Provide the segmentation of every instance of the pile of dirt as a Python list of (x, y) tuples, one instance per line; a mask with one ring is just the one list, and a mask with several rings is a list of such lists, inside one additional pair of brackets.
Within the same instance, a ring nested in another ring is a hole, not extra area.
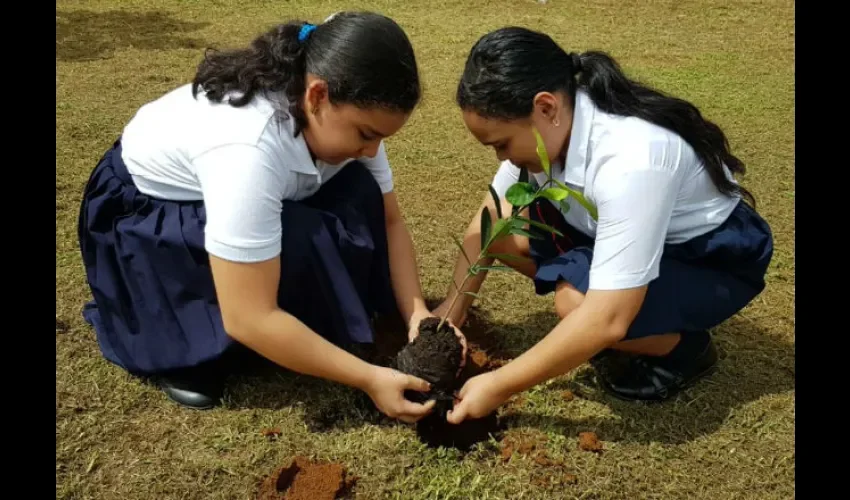
[(579, 445), (578, 445), (581, 450), (595, 452), (599, 453), (603, 450), (603, 446), (595, 432), (581, 432), (579, 435)]
[(430, 383), (433, 387), (427, 394), (411, 391), (405, 394), (406, 398), (419, 403), (432, 399), (437, 399), (436, 413), (444, 415), (452, 406), (453, 394), (457, 388), (457, 377), (462, 363), (463, 347), (451, 326), (447, 323), (439, 326), (440, 318), (427, 318), (420, 323), (418, 336), (398, 353), (395, 360), (395, 368), (402, 372), (418, 377)]
[(500, 457), (503, 462), (511, 461), (515, 455), (523, 456), (533, 461), (538, 466), (532, 471), (531, 480), (535, 485), (546, 488), (553, 487), (561, 487), (578, 483), (577, 476), (569, 472), (563, 460), (552, 458), (546, 449), (548, 439), (545, 434), (534, 431), (524, 431), (514, 430), (506, 432), (501, 444), (501, 452)]
[(509, 461), (515, 453), (537, 459), (538, 457), (545, 456), (545, 445), (548, 439), (546, 435), (538, 432), (514, 430), (506, 433), (500, 444), (501, 448), (501, 459), (504, 461)]
[(304, 457), (298, 456), (293, 459), (290, 465), (281, 467), (263, 481), (256, 500), (332, 500), (344, 498), (349, 494), (356, 481), (356, 477), (348, 476), (343, 465), (336, 463), (315, 463)]
[(465, 451), (477, 443), (488, 440), (491, 435), (498, 435), (501, 427), (496, 411), (479, 419), (468, 419), (460, 424), (451, 424), (446, 419), (447, 412), (453, 408), (455, 394), (469, 378), (492, 368), (487, 355), (473, 345), (468, 345), (466, 364), (462, 365), (463, 347), (452, 328), (446, 324), (440, 327), (438, 318), (429, 318), (421, 322), (418, 335), (414, 341), (404, 346), (395, 358), (393, 365), (398, 370), (421, 378), (432, 384), (432, 390), (425, 394), (413, 392), (405, 393), (408, 399), (420, 403), (434, 398), (437, 402), (433, 412), (416, 423), (416, 432), (421, 441), (432, 447), (451, 447)]

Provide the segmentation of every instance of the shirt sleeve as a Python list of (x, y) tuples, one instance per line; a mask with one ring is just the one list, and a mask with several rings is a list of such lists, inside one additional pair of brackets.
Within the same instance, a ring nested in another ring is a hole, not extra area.
[(519, 182), (520, 168), (516, 166), (506, 159), (501, 164), (491, 183), (494, 189), (500, 198), (500, 199), (504, 199), (507, 190), (515, 183)]
[(233, 144), (216, 148), (196, 158), (194, 162), (202, 189), (206, 213), (205, 246), (207, 252), (223, 259), (238, 262), (258, 262), (276, 257), (281, 252), (281, 220), (282, 200), (292, 196), (297, 187), (295, 174), (269, 158), (267, 153), (254, 146), (245, 144)]
[(385, 144), (382, 140), (377, 153), (374, 158), (365, 157), (360, 160), (371, 173), (379, 185), (383, 195), (393, 191), (394, 183), (392, 172), (389, 163), (385, 148)]
[(659, 275), (659, 267), (674, 204), (678, 193), (679, 181), (675, 172), (651, 167), (636, 169), (627, 167), (619, 168), (615, 163), (631, 161), (628, 159), (613, 159), (610, 164), (603, 166), (594, 183), (598, 213), (597, 230), (589, 279), (589, 289), (610, 290), (634, 288), (648, 284)]

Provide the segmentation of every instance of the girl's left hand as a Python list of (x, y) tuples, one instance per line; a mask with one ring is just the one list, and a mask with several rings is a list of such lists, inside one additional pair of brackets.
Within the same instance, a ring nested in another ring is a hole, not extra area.
[(460, 401), (455, 403), (454, 408), (447, 413), (447, 422), (457, 425), (466, 419), (474, 419), (481, 418), (495, 410), (507, 401), (511, 395), (508, 391), (503, 390), (498, 382), (494, 372), (487, 372), (471, 378), (465, 383), (458, 394)]
[[(438, 317), (426, 309), (422, 309), (414, 312), (410, 318), (409, 325), (408, 339), (411, 343), (419, 334), (418, 328), (421, 321), (427, 318), (434, 317)], [(466, 338), (458, 328), (449, 320), (447, 320), (447, 324), (452, 327), (462, 346), (462, 355), (460, 368), (462, 369), (465, 365), (468, 349)]]

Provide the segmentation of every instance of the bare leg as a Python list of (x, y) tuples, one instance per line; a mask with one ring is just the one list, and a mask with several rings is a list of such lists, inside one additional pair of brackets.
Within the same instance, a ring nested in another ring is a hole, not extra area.
[[(680, 333), (668, 333), (639, 339), (620, 341), (608, 348), (635, 354), (639, 354), (655, 356), (663, 356), (671, 352), (680, 340)], [(584, 299), (584, 295), (566, 282), (561, 282), (556, 286), (555, 299), (555, 310), (561, 320), (579, 306)]]

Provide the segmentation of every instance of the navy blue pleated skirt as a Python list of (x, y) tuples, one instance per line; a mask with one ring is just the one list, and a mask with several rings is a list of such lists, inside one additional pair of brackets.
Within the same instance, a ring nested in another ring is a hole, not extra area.
[[(649, 284), (645, 300), (626, 337), (631, 339), (666, 333), (682, 333), (707, 330), (720, 324), (748, 305), (765, 288), (765, 275), (773, 254), (773, 237), (767, 222), (744, 202), (740, 202), (724, 223), (710, 232), (680, 244), (665, 245), (661, 259), (659, 276)], [(546, 200), (531, 207), (531, 218), (556, 227), (565, 237), (555, 237), (551, 234), (539, 232), (545, 239), (530, 239), (530, 253), (538, 268), (534, 280), (536, 294), (543, 295), (553, 292), (558, 282), (565, 281), (582, 293), (587, 293), (594, 245), (593, 239), (569, 225), (557, 208)]]
[[(94, 299), (83, 307), (84, 318), (93, 326), (103, 356), (132, 373), (144, 375), (193, 366), (217, 359), (236, 344), (224, 330), (204, 242), (205, 210), (203, 201), (177, 202), (153, 198), (138, 191), (121, 158), (120, 140), (100, 160), (87, 182), (79, 216), (78, 234), (86, 276)], [(297, 202), (285, 200), (282, 213), (283, 241), (279, 304), (325, 338), (340, 346), (373, 342), (373, 321), (375, 314), (395, 312), (390, 276), (382, 192), (375, 180), (361, 163), (352, 161), (310, 198)]]

